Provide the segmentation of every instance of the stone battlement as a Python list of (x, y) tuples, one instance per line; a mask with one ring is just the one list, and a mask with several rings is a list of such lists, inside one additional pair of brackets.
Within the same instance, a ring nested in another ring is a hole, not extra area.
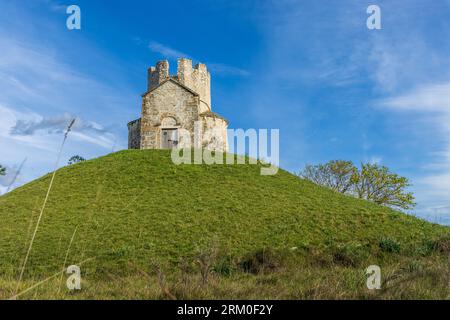
[(181, 58), (178, 61), (177, 72), (176, 76), (171, 76), (170, 73), (169, 62), (165, 60), (157, 62), (156, 66), (153, 66), (148, 69), (148, 91), (150, 91), (158, 86), (166, 80), (170, 78), (177, 80), (181, 84), (195, 92), (199, 95), (202, 104), (206, 105), (207, 109), (211, 110), (210, 76), (210, 74), (207, 69), (206, 65), (201, 63), (197, 64), (193, 67), (191, 59)]

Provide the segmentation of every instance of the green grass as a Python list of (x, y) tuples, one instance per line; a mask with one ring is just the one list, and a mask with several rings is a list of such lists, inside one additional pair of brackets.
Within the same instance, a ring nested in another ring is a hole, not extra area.
[[(448, 298), (449, 281), (439, 291), (433, 283), (440, 272), (435, 269), (442, 265), (443, 277), (448, 276), (448, 253), (445, 249), (450, 229), (368, 202), (336, 193), (303, 180), (283, 170), (272, 176), (260, 176), (260, 165), (173, 165), (168, 151), (157, 150), (135, 151), (129, 150), (59, 169), (25, 271), (22, 289), (60, 271), (63, 266), (72, 234), (77, 230), (68, 255), (67, 265), (94, 258), (82, 266), (83, 280), (86, 286), (81, 293), (72, 294), (61, 289), (61, 298), (161, 298), (161, 271), (173, 287), (185, 278), (194, 278), (200, 276), (197, 260), (200, 254), (211, 251), (211, 282), (198, 288), (177, 286), (175, 297), (194, 298), (249, 298), (259, 292), (265, 298), (372, 298), (365, 288), (364, 271), (369, 264), (377, 264), (393, 273), (411, 269), (415, 275), (405, 297), (418, 298)], [(30, 241), (50, 180), (50, 174), (0, 197), (0, 298), (6, 298), (11, 294)], [(261, 250), (276, 252), (276, 267), (256, 274), (247, 273), (240, 267), (245, 259)], [(26, 294), (27, 298), (57, 298), (59, 276)], [(409, 264), (423, 265), (421, 276)], [(432, 245), (439, 239), (443, 242), (444, 251)], [(393, 297), (384, 293), (378, 293), (379, 298)], [(180, 271), (184, 265), (189, 265), (188, 271)], [(158, 278), (155, 266), (161, 270)]]

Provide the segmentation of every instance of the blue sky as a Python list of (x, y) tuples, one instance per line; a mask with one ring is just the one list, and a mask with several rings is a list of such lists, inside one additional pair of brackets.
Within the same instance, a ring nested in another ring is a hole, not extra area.
[[(24, 183), (52, 170), (64, 125), (74, 115), (79, 120), (65, 148), (62, 163), (75, 153), (91, 159), (127, 147), (127, 122), (140, 117), (140, 95), (146, 90), (146, 70), (158, 60), (166, 57), (175, 71), (177, 57), (182, 55), (207, 64), (212, 73), (213, 110), (229, 119), (231, 128), (280, 128), (280, 160), (282, 168), (297, 172), (307, 163), (316, 163), (336, 159), (378, 162), (411, 179), (418, 204), (415, 214), (443, 223), (450, 223), (450, 54), (450, 0), (421, 1), (381, 0), (292, 1), (231, 1), (214, 0), (206, 1), (89, 1), (25, 0), (0, 1), (0, 163), (8, 167), (10, 174), (0, 179), (0, 191), (4, 192), (16, 169), (27, 158), (16, 185)], [(66, 9), (72, 3), (81, 7), (83, 29), (70, 31), (66, 27)], [(367, 7), (372, 4), (381, 6), (382, 30), (370, 30), (366, 28)]]

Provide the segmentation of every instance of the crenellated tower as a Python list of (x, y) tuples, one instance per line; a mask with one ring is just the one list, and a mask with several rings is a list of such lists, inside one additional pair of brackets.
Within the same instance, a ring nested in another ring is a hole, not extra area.
[(172, 78), (176, 80), (183, 85), (195, 92), (199, 95), (202, 111), (211, 111), (211, 100), (210, 81), (211, 77), (205, 64), (199, 63), (192, 67), (192, 59), (183, 58), (178, 59), (177, 74), (172, 76), (170, 74), (169, 62), (165, 60), (157, 62), (156, 66), (153, 66), (148, 69), (148, 91), (150, 91), (158, 86), (167, 79)]

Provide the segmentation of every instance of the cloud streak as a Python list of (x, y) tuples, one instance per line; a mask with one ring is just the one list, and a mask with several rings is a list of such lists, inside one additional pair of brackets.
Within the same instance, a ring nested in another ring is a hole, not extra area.
[(160, 43), (158, 42), (152, 41), (149, 43), (149, 47), (152, 52), (156, 52), (165, 57), (174, 59), (182, 57), (190, 58), (188, 57), (190, 56), (182, 52), (167, 46)]
[(106, 128), (95, 122), (91, 121), (87, 121), (68, 113), (52, 117), (46, 117), (33, 113), (19, 113), (4, 107), (0, 107), (0, 116), (9, 123), (9, 130), (7, 124), (3, 123), (0, 135), (18, 141), (27, 142), (36, 147), (40, 145), (46, 145), (45, 141), (51, 137), (63, 133), (72, 119), (76, 119), (71, 135), (78, 140), (104, 148), (109, 149), (115, 144), (116, 139), (115, 135)]
[(424, 85), (404, 94), (386, 99), (380, 102), (380, 106), (406, 115), (412, 119), (419, 116), (423, 125), (433, 132), (435, 139), (441, 141), (441, 150), (435, 150), (429, 155), (432, 160), (423, 168), (425, 175), (417, 179), (418, 186), (421, 198), (438, 199), (439, 203), (444, 206), (450, 204), (450, 82), (439, 83)]
[(75, 123), (72, 129), (73, 131), (86, 132), (102, 135), (108, 133), (102, 126), (94, 122), (85, 121), (68, 113), (64, 113), (63, 115), (52, 117), (41, 117), (40, 119), (32, 120), (24, 120), (18, 119), (15, 125), (11, 129), (10, 133), (13, 135), (26, 136), (34, 135), (38, 131), (45, 131), (49, 134), (56, 134), (63, 133), (72, 119), (76, 119)]
[[(432, 84), (419, 87), (403, 95), (398, 96), (386, 99), (380, 105), (388, 107), (394, 110), (403, 111), (414, 111), (450, 114), (450, 82)], [(450, 125), (447, 121), (441, 123), (444, 125)]]
[[(189, 55), (178, 50), (168, 46), (155, 41), (151, 41), (148, 46), (151, 51), (159, 54), (165, 58), (172, 59), (177, 59), (183, 57), (188, 58), (194, 60), (198, 60)], [(207, 66), (211, 72), (219, 75), (226, 76), (246, 76), (251, 75), (249, 71), (236, 67), (228, 65), (223, 63), (207, 62)]]
[(208, 63), (207, 65), (211, 72), (222, 75), (227, 76), (249, 76), (250, 72), (246, 70), (239, 68), (220, 63)]

